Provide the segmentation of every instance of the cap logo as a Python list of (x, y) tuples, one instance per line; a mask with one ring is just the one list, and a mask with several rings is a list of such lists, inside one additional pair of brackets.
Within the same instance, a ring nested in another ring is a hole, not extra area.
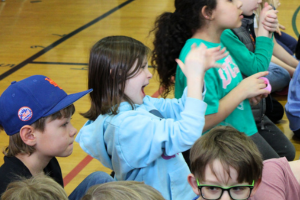
[(53, 80), (49, 78), (45, 78), (45, 80), (49, 81), (50, 84), (54, 85), (54, 86), (59, 88), (62, 89), (62, 88), (58, 86), (58, 84), (53, 81)]
[(18, 116), (21, 121), (28, 121), (32, 118), (33, 114), (32, 110), (28, 107), (21, 107), (18, 112)]

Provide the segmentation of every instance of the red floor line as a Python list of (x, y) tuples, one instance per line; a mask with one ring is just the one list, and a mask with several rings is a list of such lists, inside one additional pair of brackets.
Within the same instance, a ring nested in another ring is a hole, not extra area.
[(64, 186), (66, 186), (84, 167), (91, 162), (93, 158), (91, 156), (87, 155), (74, 169), (65, 176), (63, 180), (64, 182)]
[[(64, 186), (65, 186), (72, 181), (73, 178), (76, 177), (79, 172), (93, 160), (93, 158), (91, 156), (87, 155), (74, 169), (65, 176), (63, 180), (64, 182)], [(155, 93), (151, 96), (156, 98), (160, 95), (163, 90), (163, 88), (159, 88), (159, 90), (155, 92)]]

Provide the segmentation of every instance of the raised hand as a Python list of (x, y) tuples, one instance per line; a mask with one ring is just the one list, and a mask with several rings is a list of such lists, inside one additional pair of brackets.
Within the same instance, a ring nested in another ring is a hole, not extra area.
[(219, 67), (221, 66), (215, 62), (229, 55), (227, 51), (225, 54), (225, 48), (222, 49), (219, 47), (207, 49), (207, 47), (203, 44), (201, 44), (198, 48), (194, 43), (191, 48), (192, 48), (188, 55), (187, 56), (184, 64), (181, 60), (177, 59), (176, 60), (176, 61), (183, 72), (186, 76), (188, 79), (191, 75), (192, 76), (204, 75), (205, 71), (213, 67)]
[(278, 11), (273, 9), (273, 7), (267, 3), (265, 3), (263, 8), (260, 14), (260, 22), (262, 26), (263, 24), (264, 29), (270, 32), (275, 32), (277, 30), (278, 26), (278, 22), (277, 15)]

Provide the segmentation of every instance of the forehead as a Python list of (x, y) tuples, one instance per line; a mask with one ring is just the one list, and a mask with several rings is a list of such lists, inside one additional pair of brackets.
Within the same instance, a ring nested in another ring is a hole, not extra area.
[(229, 170), (225, 168), (224, 167), (220, 161), (221, 160), (214, 160), (212, 163), (212, 165), (208, 164), (206, 165), (205, 170), (205, 184), (211, 184), (223, 186), (233, 186), (231, 185), (239, 184), (237, 180), (238, 178), (238, 172), (233, 167), (229, 166)]

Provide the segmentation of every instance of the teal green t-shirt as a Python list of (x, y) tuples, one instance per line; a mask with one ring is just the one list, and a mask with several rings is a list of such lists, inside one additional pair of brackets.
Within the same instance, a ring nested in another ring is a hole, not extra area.
[[(207, 71), (204, 78), (206, 87), (206, 92), (204, 100), (207, 104), (206, 115), (213, 114), (218, 112), (219, 102), (225, 96), (243, 80), (241, 73), (238, 67), (233, 59), (230, 55), (218, 61), (218, 63), (222, 64), (222, 68), (212, 68)], [(248, 99), (247, 99), (242, 102), (239, 105), (226, 119), (218, 125), (230, 125), (249, 136), (250, 136), (258, 132), (255, 123), (251, 109)], [(220, 46), (223, 48), (225, 46), (221, 43), (213, 43), (209, 42), (199, 39), (192, 38), (192, 39), (187, 40), (180, 54), (179, 59), (185, 63), (185, 59), (193, 44), (197, 44), (197, 46), (203, 43), (209, 48)], [(177, 66), (175, 82), (175, 97), (179, 98), (182, 96), (184, 89), (187, 85), (187, 80), (185, 76), (181, 70), (179, 66)]]

